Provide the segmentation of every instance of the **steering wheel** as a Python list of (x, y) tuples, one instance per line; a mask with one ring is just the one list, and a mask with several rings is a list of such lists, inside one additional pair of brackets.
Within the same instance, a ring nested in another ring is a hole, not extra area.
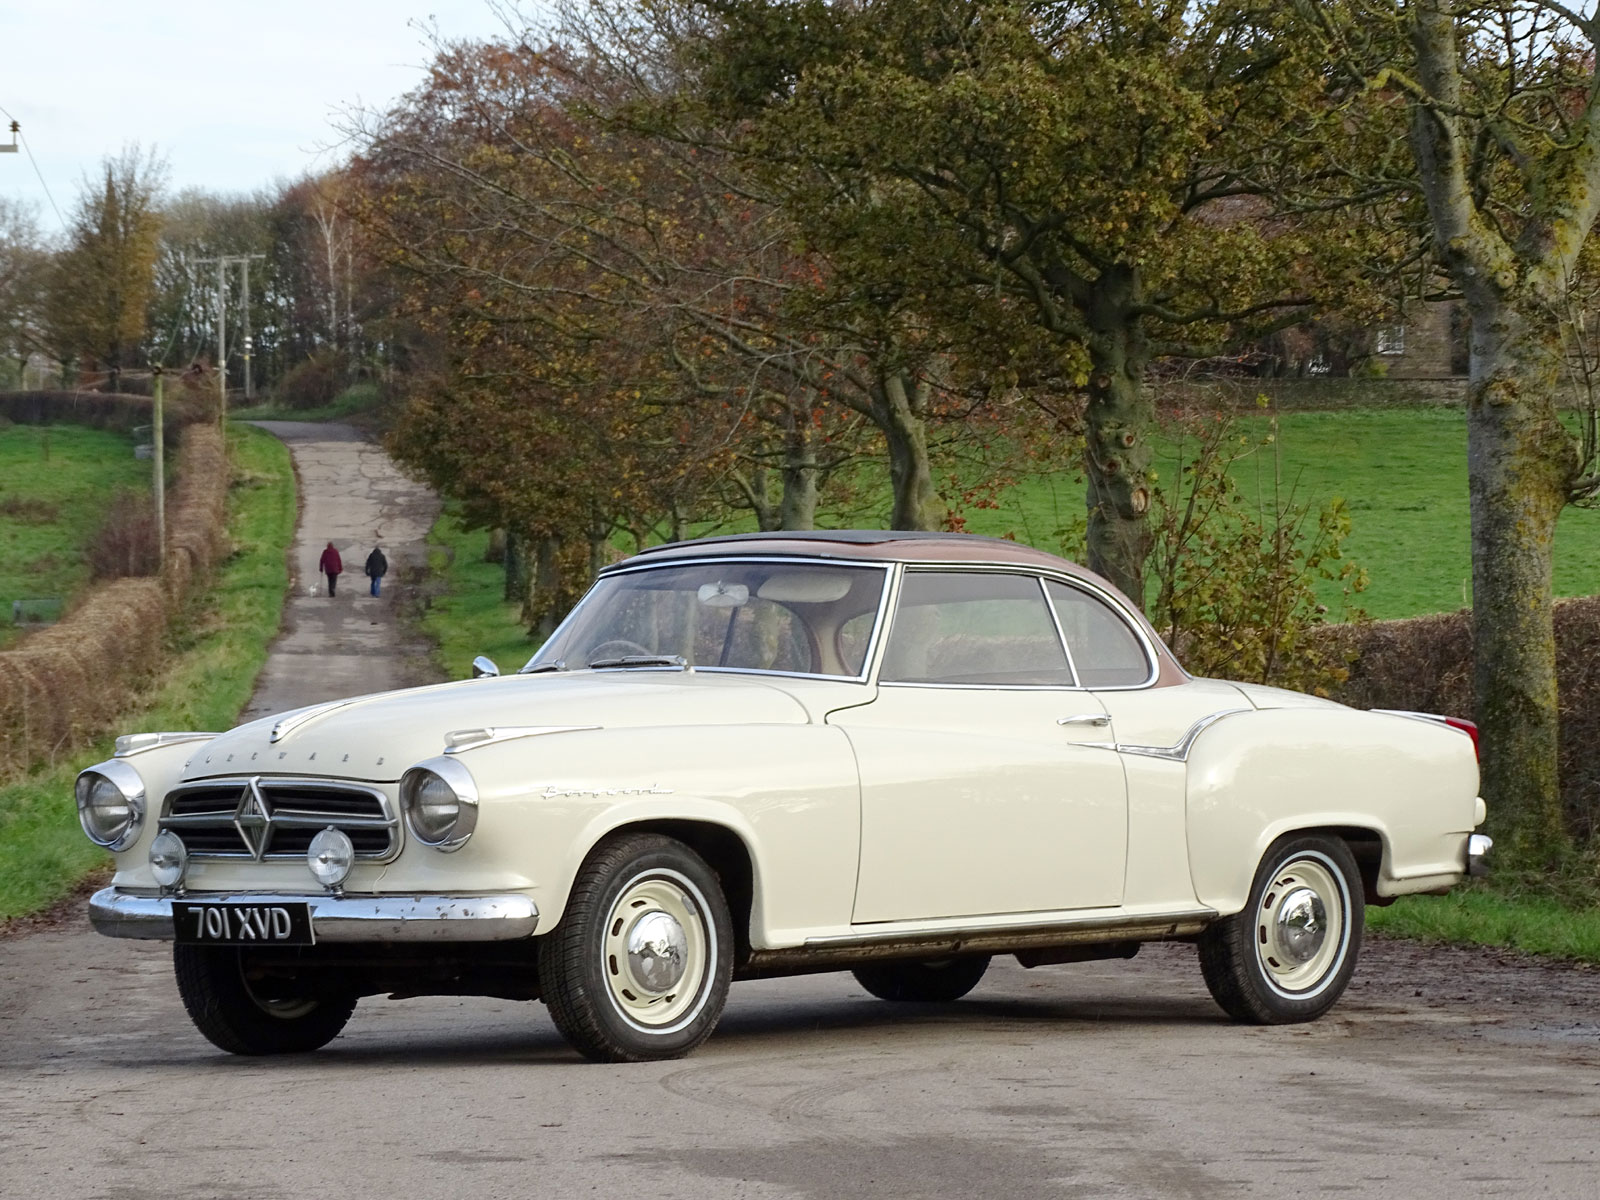
[(656, 656), (656, 652), (632, 640), (623, 638), (616, 638), (605, 641), (591, 648), (586, 657), (589, 664), (605, 659), (623, 657), (630, 655)]

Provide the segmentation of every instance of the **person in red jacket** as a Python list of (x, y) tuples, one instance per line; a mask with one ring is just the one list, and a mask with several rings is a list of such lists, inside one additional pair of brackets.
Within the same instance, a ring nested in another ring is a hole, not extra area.
[(342, 559), (333, 542), (329, 541), (321, 556), (319, 568), (328, 578), (328, 593), (330, 597), (335, 595), (337, 578), (342, 572)]

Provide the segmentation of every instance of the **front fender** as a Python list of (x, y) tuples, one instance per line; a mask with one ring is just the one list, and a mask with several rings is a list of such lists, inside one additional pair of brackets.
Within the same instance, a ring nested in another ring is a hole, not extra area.
[(727, 829), (740, 838), (751, 859), (754, 891), (750, 939), (757, 948), (798, 944), (810, 930), (848, 925), (854, 897), (860, 833), (859, 787), (853, 754), (843, 730), (822, 724), (639, 728), (575, 732), (496, 745), (461, 755), (484, 794), (479, 834), (458, 854), (428, 865), (439, 875), (466, 864), (476, 850), (503, 870), (525, 875), (525, 884), (497, 880), (493, 886), (526, 886), (538, 898), (540, 935), (558, 923), (579, 868), (598, 841), (627, 825), (664, 821), (697, 821)]

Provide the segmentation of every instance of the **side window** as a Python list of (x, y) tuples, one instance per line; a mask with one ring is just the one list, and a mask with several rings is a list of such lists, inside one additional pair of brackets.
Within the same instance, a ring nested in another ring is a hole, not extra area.
[(1088, 688), (1142, 685), (1150, 679), (1151, 665), (1142, 643), (1124, 619), (1100, 600), (1076, 588), (1048, 580), (1046, 586), (1058, 618), (1082, 686)]
[(964, 684), (1072, 686), (1072, 674), (1037, 578), (988, 572), (908, 571), (903, 580), (880, 679), (889, 682)]

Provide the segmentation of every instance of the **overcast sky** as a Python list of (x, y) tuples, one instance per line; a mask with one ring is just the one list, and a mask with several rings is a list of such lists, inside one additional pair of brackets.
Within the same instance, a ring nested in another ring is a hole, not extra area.
[[(18, 121), (54, 202), (67, 214), (85, 171), (94, 172), (101, 158), (133, 142), (156, 147), (168, 161), (170, 188), (199, 187), (214, 191), (249, 191), (338, 161), (336, 114), (350, 105), (382, 106), (419, 83), (429, 54), (424, 26), (432, 21), (446, 38), (493, 36), (505, 29), (485, 0), (209, 0), (0, 0), (0, 107)], [(58, 229), (56, 217), (26, 153), (0, 154), (0, 194), (36, 202), (42, 228)]]

